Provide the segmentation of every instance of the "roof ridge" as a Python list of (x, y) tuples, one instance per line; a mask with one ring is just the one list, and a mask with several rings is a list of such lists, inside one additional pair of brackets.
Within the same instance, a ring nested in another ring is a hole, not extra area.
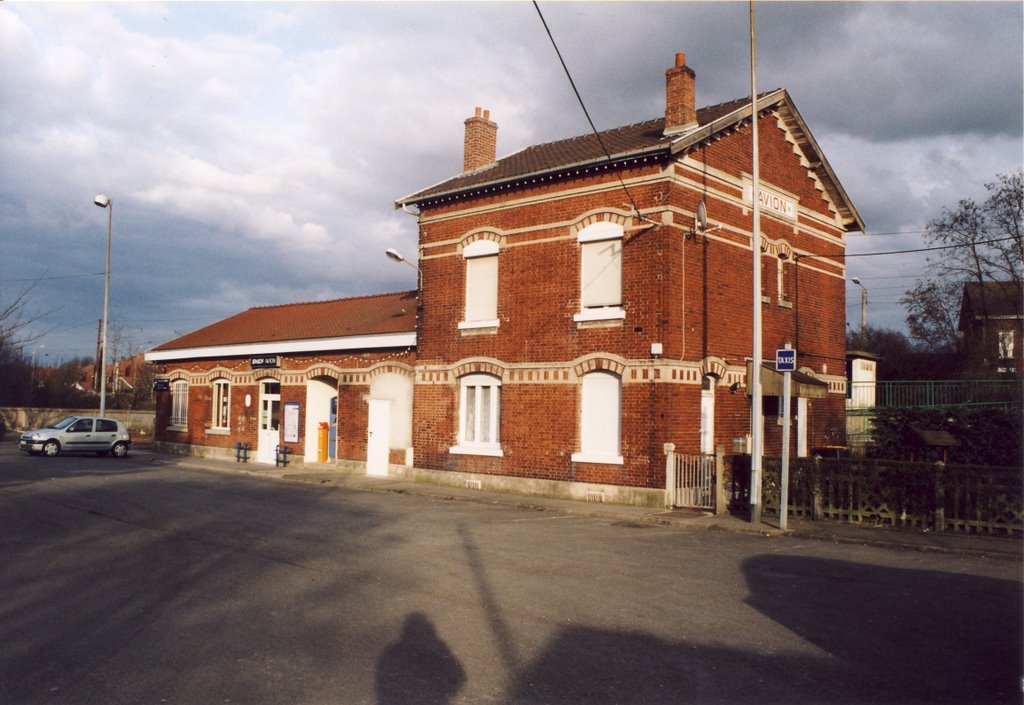
[[(502, 158), (503, 159), (514, 156), (528, 150), (537, 149), (575, 140), (589, 138), (593, 138), (595, 133), (592, 131), (586, 133), (558, 139), (547, 142), (529, 145)], [(656, 117), (625, 125), (622, 125), (597, 131), (597, 134), (603, 134), (619, 130), (623, 130), (640, 126), (649, 123), (654, 123), (665, 120), (663, 117), (659, 118)]]
[(370, 294), (348, 297), (339, 297), (331, 299), (310, 301), (305, 301), (250, 307), (247, 311), (265, 310), (295, 306), (319, 304), (327, 304), (345, 301), (354, 301), (378, 298), (415, 294), (417, 290), (402, 290), (404, 291), (386, 292), (375, 294)]

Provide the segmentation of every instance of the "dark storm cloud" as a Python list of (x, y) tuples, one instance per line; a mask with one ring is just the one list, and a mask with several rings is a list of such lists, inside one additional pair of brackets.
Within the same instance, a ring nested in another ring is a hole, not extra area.
[[(7, 271), (0, 274), (0, 295), (7, 295), (20, 278), (45, 277), (32, 300), (34, 311), (49, 311), (47, 349), (92, 355), (101, 307), (106, 214), (91, 203), (93, 194), (104, 191), (115, 201), (111, 317), (153, 344), (248, 307), (414, 287), (414, 272), (384, 260), (386, 246), (416, 256), (416, 220), (392, 207), (394, 200), (460, 171), (464, 119), (480, 105), (499, 123), (498, 153), (504, 155), (534, 143), (583, 134), (590, 129), (532, 3), (246, 3), (0, 4), (0, 63), (13, 68), (0, 76), (0, 114), (0, 242)], [(947, 205), (982, 192), (982, 183), (1021, 163), (1022, 12), (1020, 3), (758, 3), (757, 10), (759, 89), (787, 88), (872, 232), (917, 231)], [(680, 51), (697, 73), (697, 103), (709, 105), (750, 94), (748, 3), (540, 2), (540, 6), (596, 125), (607, 128), (660, 116), (664, 109), (664, 74)], [(901, 268), (891, 258), (872, 267), (906, 279), (921, 272), (917, 261)], [(888, 236), (851, 239), (851, 251), (885, 250)]]

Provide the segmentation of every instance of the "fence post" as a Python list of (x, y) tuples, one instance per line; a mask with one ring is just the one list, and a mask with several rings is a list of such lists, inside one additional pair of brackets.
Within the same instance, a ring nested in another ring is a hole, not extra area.
[(666, 457), (665, 473), (666, 479), (666, 483), (665, 506), (670, 509), (674, 507), (675, 501), (675, 489), (676, 485), (675, 470), (675, 457), (674, 453), (675, 447), (675, 443), (663, 443), (663, 451)]
[(816, 454), (813, 458), (812, 474), (811, 481), (811, 491), (812, 495), (811, 502), (811, 515), (813, 521), (819, 521), (823, 519), (823, 493), (822, 489), (823, 483), (821, 463), (822, 463), (822, 456)]
[(945, 463), (938, 460), (935, 464), (934, 479), (935, 477), (934, 514), (934, 523), (936, 531), (944, 531), (946, 528), (944, 475)]
[(717, 445), (715, 451), (715, 508), (714, 512), (717, 517), (726, 514), (728, 509), (728, 504), (724, 479), (724, 460), (725, 450), (723, 445)]

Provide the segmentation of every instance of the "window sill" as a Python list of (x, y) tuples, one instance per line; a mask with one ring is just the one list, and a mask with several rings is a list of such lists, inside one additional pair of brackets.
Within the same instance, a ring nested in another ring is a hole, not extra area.
[(619, 455), (580, 452), (578, 453), (573, 453), (571, 457), (572, 462), (619, 465), (624, 465), (623, 457)]
[(204, 432), (208, 435), (219, 435), (226, 436), (230, 435), (230, 428), (207, 428)]
[(625, 318), (625, 310), (618, 306), (613, 307), (591, 308), (585, 309), (574, 315), (573, 320), (578, 323), (584, 322), (621, 320)]
[(184, 425), (179, 425), (171, 424), (166, 427), (165, 430), (171, 432), (188, 432), (188, 427)]
[(793, 302), (786, 300), (779, 300), (777, 305), (781, 308), (792, 309), (793, 307)]
[(468, 321), (462, 321), (458, 323), (458, 330), (469, 330), (487, 328), (499, 328), (499, 319), (491, 319), (490, 320)]
[(500, 446), (455, 446), (449, 448), (449, 453), (459, 455), (472, 455), (496, 457), (503, 457), (504, 453)]

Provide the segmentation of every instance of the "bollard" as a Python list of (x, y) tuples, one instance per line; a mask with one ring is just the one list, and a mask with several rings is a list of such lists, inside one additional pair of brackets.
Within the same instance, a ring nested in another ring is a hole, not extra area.
[(248, 463), (248, 454), (250, 447), (249, 443), (238, 442), (236, 445), (236, 462), (244, 463)]

